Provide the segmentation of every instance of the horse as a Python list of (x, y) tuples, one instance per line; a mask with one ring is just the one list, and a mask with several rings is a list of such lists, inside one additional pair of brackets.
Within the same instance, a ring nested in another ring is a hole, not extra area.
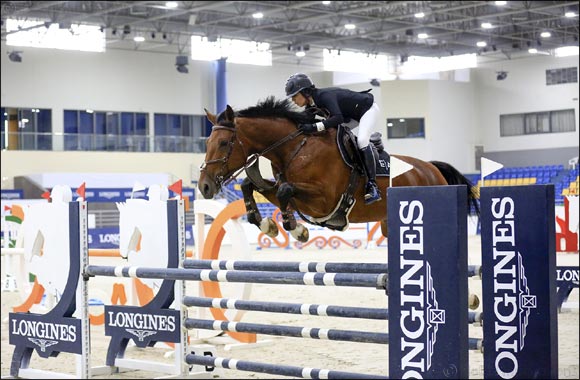
[[(307, 222), (335, 229), (344, 229), (344, 223), (336, 228), (324, 223), (341, 206), (346, 216), (346, 224), (380, 221), (382, 235), (388, 237), (386, 191), (389, 186), (389, 177), (377, 177), (377, 182), (383, 199), (373, 204), (365, 205), (364, 198), (365, 183), (362, 172), (357, 174), (357, 181), (350, 180), (352, 171), (342, 158), (336, 140), (337, 130), (333, 128), (310, 135), (305, 135), (296, 128), (299, 123), (313, 123), (313, 114), (306, 112), (299, 112), (289, 100), (277, 100), (273, 97), (269, 97), (256, 105), (236, 112), (228, 105), (218, 116), (205, 109), (206, 116), (213, 126), (210, 135), (206, 141), (206, 156), (200, 168), (198, 188), (205, 199), (211, 199), (227, 184), (244, 170), (248, 173), (241, 186), (246, 206), (248, 222), (255, 225), (268, 236), (275, 237), (278, 232), (277, 226), (271, 218), (263, 219), (256, 205), (253, 195), (254, 189), (280, 209), (283, 219), (283, 226), (297, 241), (308, 242), (308, 229), (294, 219), (294, 210)], [(437, 161), (427, 162), (417, 158), (401, 155), (391, 155), (413, 166), (411, 170), (392, 179), (392, 186), (467, 185), (469, 209), (472, 205), (478, 210), (475, 188), (469, 180), (450, 164)], [(265, 180), (248, 169), (257, 167), (258, 157), (270, 159), (275, 181)], [(346, 206), (341, 204), (349, 186), (352, 187), (352, 200)]]

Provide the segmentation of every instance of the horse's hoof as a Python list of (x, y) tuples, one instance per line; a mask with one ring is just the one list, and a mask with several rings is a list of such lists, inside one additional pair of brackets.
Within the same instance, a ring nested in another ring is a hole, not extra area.
[(474, 310), (478, 308), (480, 304), (480, 300), (478, 296), (475, 294), (470, 294), (468, 298), (468, 305), (469, 309)]
[(297, 240), (300, 242), (304, 243), (308, 241), (309, 239), (309, 230), (299, 223), (295, 229), (290, 231), (291, 235)]
[(272, 238), (276, 237), (279, 233), (278, 228), (275, 222), (270, 218), (266, 218), (261, 221), (260, 225), (260, 229), (263, 233)]

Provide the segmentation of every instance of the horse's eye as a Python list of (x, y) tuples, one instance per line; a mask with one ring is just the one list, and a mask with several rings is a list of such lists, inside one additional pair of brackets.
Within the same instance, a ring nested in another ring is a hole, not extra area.
[(219, 143), (219, 147), (222, 148), (223, 148), (228, 146), (229, 142), (225, 140), (221, 140)]

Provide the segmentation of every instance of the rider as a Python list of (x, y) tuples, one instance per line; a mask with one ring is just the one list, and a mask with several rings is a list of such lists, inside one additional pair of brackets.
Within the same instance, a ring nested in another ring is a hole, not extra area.
[(378, 119), (380, 110), (369, 91), (359, 92), (338, 88), (316, 88), (310, 78), (301, 72), (289, 77), (286, 83), (285, 90), (287, 97), (291, 97), (293, 102), (299, 106), (326, 108), (330, 115), (326, 120), (311, 124), (300, 124), (297, 128), (306, 134), (310, 134), (322, 131), (328, 128), (334, 128), (343, 123), (351, 129), (358, 127), (357, 141), (358, 147), (364, 158), (364, 164), (368, 180), (365, 191), (365, 205), (381, 200), (381, 195), (376, 183), (376, 175), (375, 160), (372, 149), (369, 144), (371, 135)]

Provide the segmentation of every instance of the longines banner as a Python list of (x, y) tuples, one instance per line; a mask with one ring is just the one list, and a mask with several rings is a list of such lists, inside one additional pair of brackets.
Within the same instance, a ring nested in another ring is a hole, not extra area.
[[(484, 331), (484, 374), (485, 378), (506, 379), (527, 379), (531, 378), (556, 379), (558, 371), (556, 274), (554, 185), (531, 185), (533, 186), (487, 187), (481, 188), (482, 228), (482, 248)], [(520, 363), (535, 363), (529, 372), (520, 369)]]
[(9, 344), (34, 348), (41, 357), (48, 358), (53, 352), (66, 352), (78, 354), (82, 354), (81, 320), (74, 318), (49, 318), (45, 315), (35, 314), (9, 313)]
[(467, 231), (467, 186), (435, 186), (421, 187), (388, 188), (388, 226), (389, 230), (388, 249), (389, 276), (388, 291), (389, 310), (391, 314), (389, 321), (389, 366), (391, 378), (465, 379), (469, 377), (468, 364), (468, 320)]
[[(85, 197), (87, 202), (124, 202), (128, 199), (148, 199), (147, 195), (147, 190), (142, 190), (133, 192), (131, 188), (87, 188), (85, 191)], [(182, 196), (184, 197), (188, 196), (191, 202), (195, 199), (195, 189), (191, 188), (182, 188)], [(175, 196), (170, 190), (170, 197)], [(72, 189), (73, 193), (78, 189)]]
[(180, 342), (181, 323), (179, 311), (167, 309), (155, 309), (154, 314), (146, 307), (118, 306), (105, 306), (105, 334), (108, 336), (124, 336), (132, 339), (138, 347), (145, 347), (149, 346), (149, 342), (155, 342), (159, 341), (168, 342)]

